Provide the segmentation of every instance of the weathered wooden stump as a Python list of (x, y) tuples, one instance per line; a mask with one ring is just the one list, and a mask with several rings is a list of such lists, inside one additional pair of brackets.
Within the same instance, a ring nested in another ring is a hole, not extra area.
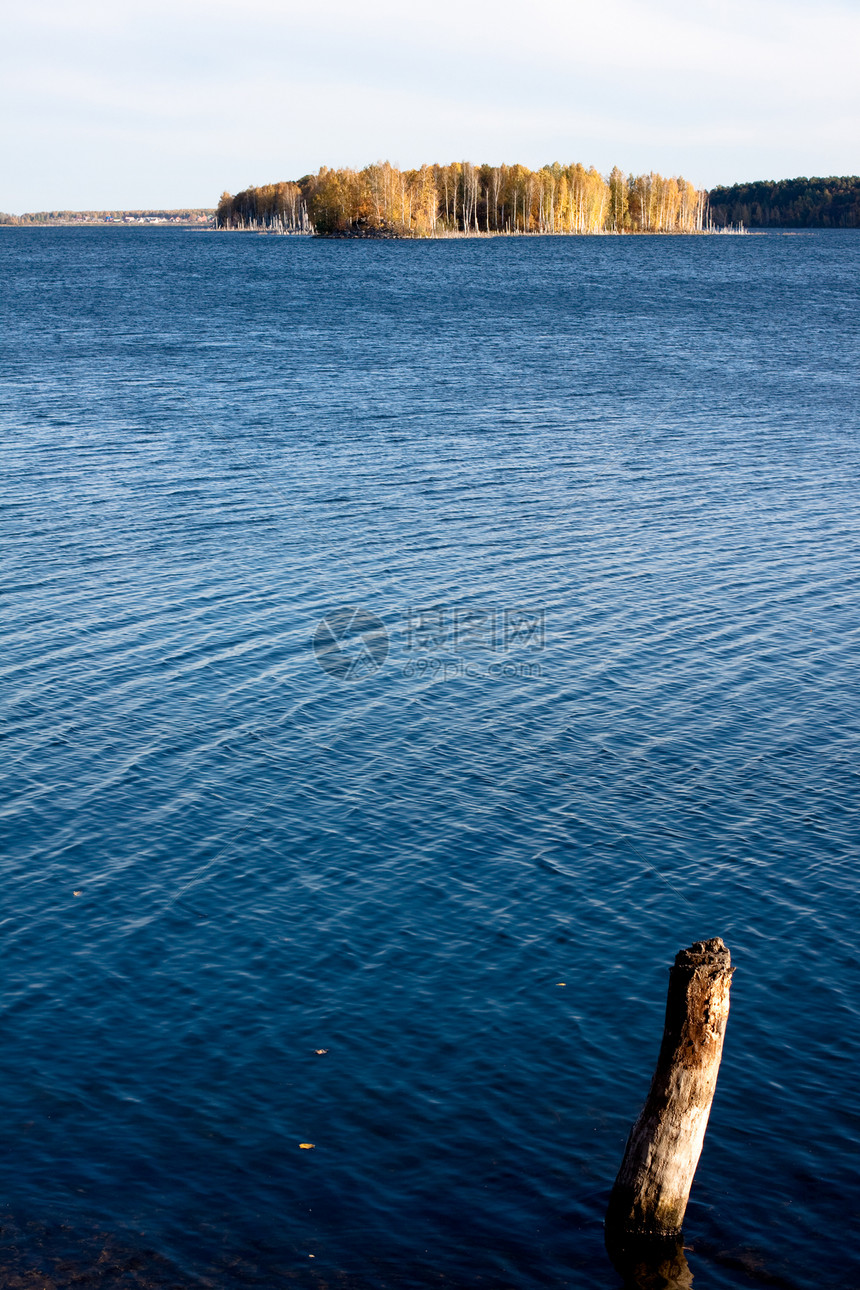
[(647, 1101), (629, 1136), (623, 1161), (611, 1194), (606, 1221), (607, 1241), (629, 1245), (631, 1238), (668, 1241), (680, 1238), (683, 1220), (708, 1121), (720, 1063), (729, 1006), (729, 992), (733, 970), (729, 951), (719, 937), (680, 950), (671, 969), (663, 1040)]

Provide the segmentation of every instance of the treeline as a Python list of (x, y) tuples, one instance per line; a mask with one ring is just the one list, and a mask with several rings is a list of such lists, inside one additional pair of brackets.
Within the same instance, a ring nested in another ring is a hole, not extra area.
[(157, 222), (198, 224), (210, 221), (216, 212), (211, 208), (184, 208), (178, 209), (80, 210), (58, 210), (23, 213), (19, 216), (0, 214), (0, 224), (27, 225), (54, 225), (116, 223), (150, 223)]
[(801, 177), (779, 181), (763, 181), (716, 188), (709, 193), (711, 216), (716, 225), (743, 224), (748, 227), (818, 227), (851, 228), (860, 227), (860, 179), (856, 176), (841, 177)]
[(533, 172), (519, 165), (493, 167), (462, 162), (402, 171), (385, 162), (357, 170), (324, 168), (299, 180), (248, 188), (235, 195), (223, 193), (216, 212), (217, 227), (350, 236), (438, 237), (447, 235), (636, 232), (670, 233), (703, 231), (707, 218), (707, 194), (680, 177), (666, 178), (658, 174), (626, 175), (616, 167), (606, 178), (593, 168), (555, 163)]

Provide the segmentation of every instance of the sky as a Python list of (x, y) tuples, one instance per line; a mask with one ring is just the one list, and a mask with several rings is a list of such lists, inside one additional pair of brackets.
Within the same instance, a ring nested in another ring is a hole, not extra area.
[(358, 167), (382, 159), (402, 167), (456, 160), (537, 166), (554, 161), (683, 175), (702, 187), (765, 178), (860, 173), (860, 4), (855, 0), (684, 0), (431, 0), (423, 4), (390, 0), (328, 0), (324, 5), (288, 0), (31, 0), (6, 7), (0, 52), (0, 211), (215, 206), (222, 191), (302, 176), (324, 165)]

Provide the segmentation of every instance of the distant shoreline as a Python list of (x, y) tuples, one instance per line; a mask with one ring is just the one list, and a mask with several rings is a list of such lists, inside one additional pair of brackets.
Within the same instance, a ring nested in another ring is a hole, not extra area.
[(47, 231), (61, 229), (174, 229), (178, 231), (205, 232), (213, 232), (217, 231), (215, 224), (205, 225), (181, 224), (160, 224), (154, 223), (143, 225), (118, 224), (108, 225), (95, 222), (75, 221), (77, 222), (55, 222), (43, 224), (14, 224), (10, 223), (0, 224), (0, 231), (8, 229), (20, 231), (24, 230)]
[(359, 171), (321, 169), (317, 175), (250, 188), (238, 194), (223, 193), (217, 208), (54, 209), (13, 215), (0, 212), (0, 227), (168, 227), (364, 239), (400, 240), (498, 236), (640, 234), (681, 235), (761, 229), (851, 229), (860, 227), (860, 176), (833, 176), (764, 181), (698, 190), (679, 177), (625, 175), (616, 167), (608, 177), (579, 165), (561, 167), (556, 163), (533, 173), (521, 166), (474, 166), (469, 163), (425, 166), (419, 171), (400, 171), (384, 162)]
[(19, 216), (0, 214), (0, 227), (154, 227), (211, 228), (215, 226), (216, 211), (212, 208), (178, 208), (174, 210), (161, 208), (141, 209), (89, 211), (63, 210), (25, 213)]
[(214, 224), (166, 223), (131, 224), (78, 221), (55, 221), (50, 223), (0, 223), (0, 230), (46, 231), (64, 229), (164, 229), (235, 236), (282, 237), (320, 241), (424, 242), (474, 240), (531, 240), (541, 238), (629, 238), (652, 237), (663, 239), (680, 237), (745, 236), (749, 234), (781, 231), (800, 233), (816, 230), (792, 229), (748, 229), (744, 227), (715, 227), (698, 230), (669, 230), (662, 232), (650, 230), (598, 230), (580, 233), (537, 231), (442, 231), (429, 236), (405, 233), (305, 232), (267, 228), (223, 228)]

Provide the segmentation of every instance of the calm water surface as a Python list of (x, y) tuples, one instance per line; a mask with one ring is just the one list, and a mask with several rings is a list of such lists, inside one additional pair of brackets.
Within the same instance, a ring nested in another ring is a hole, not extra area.
[(692, 939), (722, 934), (738, 967), (720, 1082), (686, 1227), (696, 1287), (857, 1287), (860, 1019), (858, 955), (858, 401), (860, 233), (683, 238), (497, 240), (372, 244), (138, 230), (0, 230), (3, 368), (2, 971), (0, 1215), (7, 1283), (241, 1287), (617, 1287), (600, 1228), (605, 1201), (657, 1057), (669, 962)]

